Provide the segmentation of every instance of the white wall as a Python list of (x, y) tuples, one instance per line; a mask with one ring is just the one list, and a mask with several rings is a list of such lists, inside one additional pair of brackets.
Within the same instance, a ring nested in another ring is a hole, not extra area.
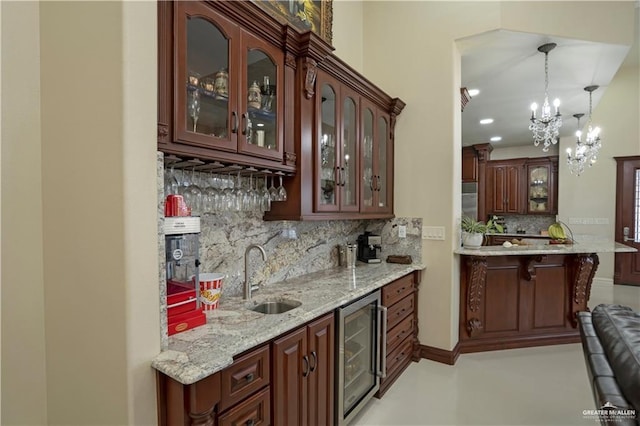
[(2, 184), (1, 188), (2, 208), (2, 296), (1, 300), (2, 328), (2, 405), (3, 425), (36, 425), (47, 424), (47, 394), (46, 390), (44, 309), (45, 291), (43, 273), (42, 180), (41, 169), (40, 88), (39, 62), (40, 48), (38, 27), (39, 23), (39, 7), (37, 2), (2, 2), (2, 83)]
[[(458, 259), (451, 253), (458, 243), (460, 161), (459, 54), (455, 47), (455, 40), (483, 32), (502, 28), (511, 30), (553, 34), (557, 36), (630, 44), (633, 36), (633, 3), (587, 2), (413, 2), (384, 1), (364, 3), (364, 74), (390, 94), (401, 97), (407, 104), (396, 129), (396, 167), (395, 206), (397, 215), (423, 217), (425, 225), (444, 226), (447, 239), (443, 241), (426, 241), (423, 245), (423, 259), (427, 267), (420, 293), (420, 340), (422, 344), (450, 349), (456, 344), (459, 296)], [(575, 25), (576, 16), (580, 16), (580, 25)]]
[[(602, 98), (593, 112), (593, 123), (601, 128), (602, 147), (598, 162), (579, 176), (572, 175), (566, 165), (566, 147), (576, 144), (573, 138), (562, 139), (561, 160), (559, 170), (559, 192), (561, 196), (559, 206), (559, 215), (561, 220), (567, 223), (573, 218), (605, 218), (609, 224), (597, 225), (589, 225), (569, 224), (575, 234), (585, 234), (612, 239), (615, 231), (616, 173), (616, 162), (613, 157), (620, 156), (640, 155), (640, 149), (640, 72), (638, 61), (640, 46), (640, 37), (638, 33), (638, 8), (635, 9), (636, 29), (635, 42), (629, 55), (608, 87), (602, 87), (597, 90), (605, 90)], [(599, 254), (600, 262), (596, 276), (599, 280), (612, 282), (614, 270), (614, 254)]]
[(149, 362), (160, 351), (157, 234), (156, 213), (156, 123), (157, 119), (156, 2), (2, 2), (2, 90), (2, 212), (3, 280), (2, 317), (2, 424), (127, 425), (157, 425), (155, 401), (155, 376)]
[(343, 0), (335, 0), (333, 3), (333, 38), (332, 43), (335, 49), (334, 53), (339, 57), (344, 60), (352, 67), (362, 73), (363, 61), (363, 4), (361, 1)]

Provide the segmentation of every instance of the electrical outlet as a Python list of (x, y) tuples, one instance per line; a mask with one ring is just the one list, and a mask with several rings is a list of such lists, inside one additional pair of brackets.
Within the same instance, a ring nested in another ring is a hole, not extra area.
[(406, 238), (406, 226), (404, 225), (399, 225), (398, 228), (398, 237), (401, 238)]

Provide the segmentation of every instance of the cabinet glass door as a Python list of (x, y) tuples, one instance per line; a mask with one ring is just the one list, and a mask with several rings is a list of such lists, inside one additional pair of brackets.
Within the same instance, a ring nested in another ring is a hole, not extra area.
[(319, 183), (319, 190), (318, 203), (322, 206), (337, 206), (336, 186), (338, 183), (336, 179), (337, 164), (336, 139), (336, 93), (332, 86), (325, 83), (321, 89), (321, 99), (320, 106), (321, 112), (319, 141), (320, 157), (318, 161), (320, 165), (320, 176), (316, 179)]
[(389, 197), (391, 189), (389, 188), (390, 178), (388, 169), (389, 165), (388, 160), (389, 144), (388, 137), (389, 133), (387, 120), (383, 117), (379, 117), (378, 120), (377, 132), (378, 158), (376, 186), (378, 209), (386, 210), (389, 206)]
[(341, 210), (346, 211), (358, 211), (358, 190), (357, 180), (358, 172), (357, 143), (358, 134), (357, 117), (357, 102), (351, 97), (345, 97), (343, 104), (343, 114), (342, 118), (343, 122), (342, 128), (343, 130), (340, 163), (339, 184), (341, 189), (340, 200)]
[(233, 74), (230, 58), (233, 28), (226, 28), (224, 19), (219, 22), (191, 15), (202, 15), (202, 6), (196, 3), (185, 2), (178, 5), (178, 13), (182, 15), (178, 27), (177, 43), (183, 47), (176, 50), (185, 56), (177, 56), (178, 76), (176, 82), (176, 96), (178, 105), (176, 109), (178, 139), (204, 146), (217, 146), (231, 149), (235, 147), (235, 137), (232, 133), (231, 116), (233, 105), (229, 100), (234, 92), (230, 83), (230, 78)]
[(247, 111), (242, 118), (242, 134), (248, 144), (271, 150), (277, 150), (278, 137), (277, 118), (278, 105), (277, 92), (277, 66), (273, 59), (260, 49), (250, 49), (247, 53), (247, 75), (246, 86), (244, 95), (246, 100)]
[(549, 167), (545, 166), (529, 167), (528, 194), (528, 208), (529, 212), (550, 212), (549, 197)]
[(363, 123), (362, 155), (363, 161), (363, 189), (363, 207), (372, 207), (374, 204), (374, 193), (376, 189), (376, 177), (374, 174), (374, 150), (373, 148), (374, 140), (373, 136), (374, 132), (374, 113), (369, 107), (364, 108), (362, 117)]

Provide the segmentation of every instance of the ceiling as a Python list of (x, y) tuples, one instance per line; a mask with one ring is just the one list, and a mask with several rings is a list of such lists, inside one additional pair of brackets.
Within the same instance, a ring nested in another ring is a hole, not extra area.
[[(593, 106), (594, 110), (629, 51), (629, 46), (607, 44), (535, 34), (498, 30), (457, 41), (461, 55), (461, 79), (462, 87), (481, 90), (467, 104), (462, 114), (462, 146), (490, 143), (496, 148), (532, 144), (532, 135), (528, 129), (532, 103), (542, 104), (544, 100), (544, 54), (537, 50), (540, 45), (553, 42), (558, 45), (548, 55), (549, 80), (549, 102), (558, 97), (561, 101), (560, 110), (563, 120), (560, 137), (573, 135), (577, 129), (577, 121), (572, 114), (585, 113), (580, 125), (585, 125), (588, 112), (589, 96), (584, 87), (591, 85), (600, 85), (599, 89), (593, 92)], [(485, 118), (494, 118), (493, 124), (482, 125), (478, 122)], [(489, 141), (492, 136), (501, 136), (502, 140), (498, 142)]]

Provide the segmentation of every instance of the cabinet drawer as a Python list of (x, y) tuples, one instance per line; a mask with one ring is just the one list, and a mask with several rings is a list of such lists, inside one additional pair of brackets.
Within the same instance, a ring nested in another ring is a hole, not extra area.
[(413, 335), (413, 316), (408, 316), (397, 325), (387, 332), (387, 351), (389, 352), (393, 350), (406, 338)]
[(388, 308), (387, 331), (394, 327), (408, 315), (414, 311), (414, 303), (415, 297), (411, 295), (406, 297), (397, 303)]
[(238, 426), (242, 425), (265, 426), (270, 425), (270, 388), (268, 387), (243, 402), (219, 417), (218, 426)]
[(386, 366), (387, 376), (391, 375), (397, 370), (401, 368), (405, 365), (411, 360), (413, 351), (413, 340), (409, 338), (402, 342), (400, 346), (388, 354), (386, 360), (387, 365)]
[(270, 367), (269, 346), (266, 345), (247, 354), (239, 358), (230, 366), (223, 370), (221, 375), (222, 397), (219, 410), (223, 411), (244, 399), (254, 392), (269, 384), (270, 378)]
[(389, 307), (398, 301), (402, 299), (413, 292), (414, 289), (413, 274), (410, 274), (395, 281), (383, 287), (382, 292), (382, 305)]

